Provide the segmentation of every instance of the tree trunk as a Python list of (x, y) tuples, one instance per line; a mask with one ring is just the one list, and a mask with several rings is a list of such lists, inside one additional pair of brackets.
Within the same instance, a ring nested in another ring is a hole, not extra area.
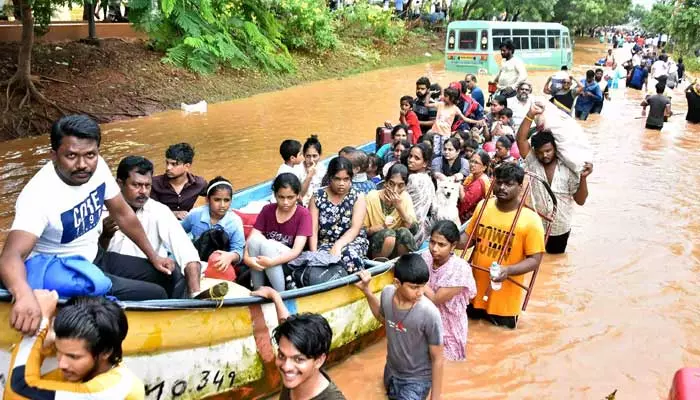
[(26, 86), (26, 82), (30, 82), (31, 72), (31, 62), (32, 50), (34, 42), (34, 19), (32, 10), (30, 5), (25, 1), (20, 0), (22, 20), (22, 25), (21, 44), (18, 59), (18, 66), (16, 74), (20, 86)]
[(18, 108), (19, 109), (28, 104), (33, 99), (45, 104), (49, 104), (55, 107), (62, 113), (64, 112), (54, 103), (46, 99), (36, 88), (32, 80), (31, 71), (31, 60), (34, 41), (34, 18), (31, 6), (25, 0), (18, 0), (21, 6), (22, 26), (21, 43), (18, 56), (17, 69), (15, 73), (7, 83), (6, 99), (7, 103), (5, 112), (9, 110), (13, 95), (17, 90), (24, 91), (24, 95), (19, 103)]
[(88, 39), (91, 41), (97, 41), (96, 32), (95, 20), (94, 9), (94, 3), (91, 1), (86, 1), (85, 4), (86, 8), (88, 11)]

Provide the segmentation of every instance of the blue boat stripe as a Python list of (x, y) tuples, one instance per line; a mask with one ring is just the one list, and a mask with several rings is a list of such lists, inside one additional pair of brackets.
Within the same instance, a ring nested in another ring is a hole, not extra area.
[(288, 310), (290, 314), (296, 314), (298, 313), (297, 308), (296, 299), (287, 299), (289, 300), (284, 300), (284, 303)]

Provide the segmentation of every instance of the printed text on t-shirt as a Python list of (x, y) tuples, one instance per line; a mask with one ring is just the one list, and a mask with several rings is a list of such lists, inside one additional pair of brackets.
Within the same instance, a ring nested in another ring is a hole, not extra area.
[(104, 202), (105, 190), (106, 185), (103, 183), (94, 190), (82, 201), (61, 214), (61, 220), (63, 231), (61, 241), (62, 244), (69, 243), (85, 234), (95, 227), (99, 223)]

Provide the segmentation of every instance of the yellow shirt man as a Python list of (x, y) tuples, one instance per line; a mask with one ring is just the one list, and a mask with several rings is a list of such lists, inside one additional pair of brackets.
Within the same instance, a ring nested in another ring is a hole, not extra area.
[[(492, 262), (498, 259), (517, 211), (503, 212), (497, 208), (495, 199), (490, 199), (487, 203), (475, 236), (476, 243), (473, 251), (472, 264), (489, 270)], [(508, 280), (504, 281), (500, 290), (491, 292), (489, 300), (484, 302), (483, 297), (490, 284), (490, 273), (474, 269), (473, 271), (477, 289), (477, 294), (472, 303), (474, 308), (486, 310), (488, 314), (499, 316), (515, 316), (519, 315), (523, 299), (524, 290)], [(544, 252), (544, 230), (541, 219), (535, 212), (523, 207), (514, 231), (514, 235), (502, 265), (506, 267), (522, 261), (528, 256)], [(476, 217), (472, 217), (466, 230), (468, 234), (474, 227)], [(520, 283), (524, 282), (526, 274), (510, 277)], [(480, 201), (473, 215), (477, 216), (484, 205), (484, 201)]]

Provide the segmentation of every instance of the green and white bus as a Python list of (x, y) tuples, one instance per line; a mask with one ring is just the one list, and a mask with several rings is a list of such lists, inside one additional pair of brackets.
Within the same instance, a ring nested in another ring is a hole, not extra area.
[(558, 70), (564, 65), (572, 68), (573, 59), (572, 44), (568, 28), (558, 23), (481, 21), (453, 21), (448, 26), (445, 49), (445, 68), (449, 71), (457, 71), (466, 73), (494, 75), (498, 73), (501, 59), (499, 46), (504, 40), (511, 39), (516, 50), (515, 55), (523, 60), (528, 69)]

